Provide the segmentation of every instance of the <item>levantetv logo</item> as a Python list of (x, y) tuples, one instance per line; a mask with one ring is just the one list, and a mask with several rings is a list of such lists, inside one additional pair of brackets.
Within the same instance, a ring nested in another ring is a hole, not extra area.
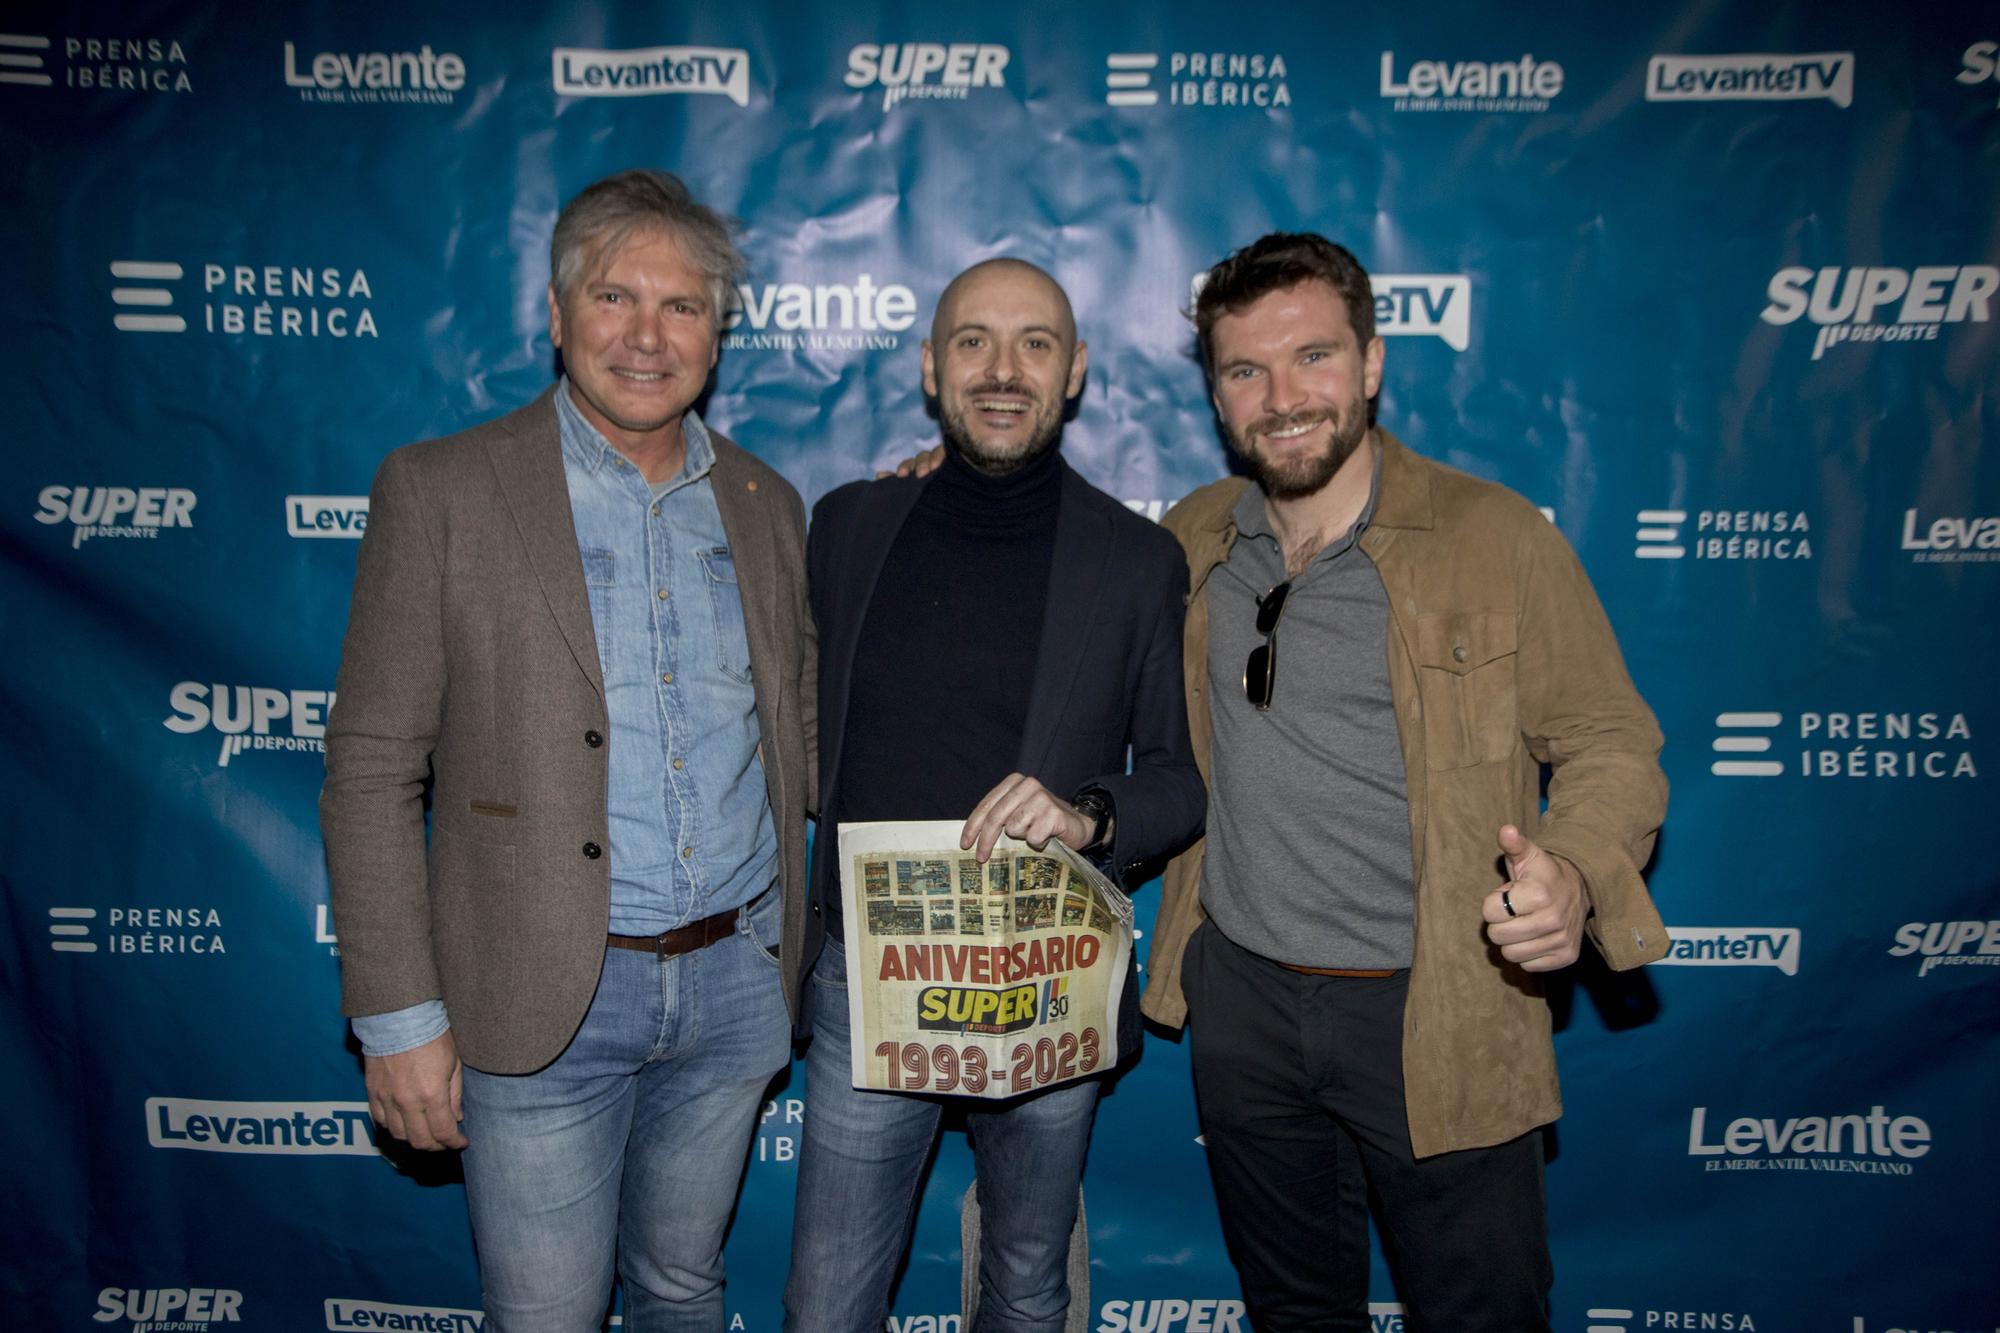
[(1649, 62), (1645, 90), (1648, 101), (1779, 101), (1825, 99), (1844, 109), (1852, 104), (1855, 57), (1853, 52), (1824, 52), (1807, 54), (1742, 54), (1703, 56), (1655, 54)]
[(712, 94), (726, 96), (740, 107), (747, 106), (749, 95), (747, 50), (690, 46), (662, 46), (620, 50), (555, 48), (552, 54), (554, 90), (561, 97), (620, 97), (674, 94)]
[(246, 1154), (377, 1156), (372, 1120), (366, 1102), (253, 1102), (151, 1097), (144, 1102), (148, 1139), (153, 1148)]
[(486, 1326), (483, 1311), (444, 1307), (422, 1307), (329, 1297), (324, 1303), (327, 1330), (408, 1330), (423, 1333), (477, 1333)]
[(1789, 977), (1797, 974), (1802, 933), (1797, 927), (1732, 927), (1670, 926), (1667, 931), (1671, 942), (1669, 952), (1653, 965), (1716, 967), (1770, 967)]
[(365, 533), (369, 511), (369, 497), (365, 495), (289, 495), (284, 498), (288, 534), (295, 538), (335, 538), (358, 539)]
[(1805, 1170), (1903, 1176), (1914, 1174), (1911, 1162), (1928, 1154), (1932, 1146), (1932, 1131), (1925, 1121), (1913, 1115), (1889, 1116), (1880, 1104), (1865, 1114), (1810, 1115), (1783, 1119), (1741, 1117), (1731, 1120), (1715, 1140), (1708, 1140), (1707, 1106), (1692, 1108), (1687, 1155), (1712, 1159), (1705, 1163), (1705, 1170)]
[[(1370, 275), (1377, 334), (1384, 337), (1423, 336), (1437, 337), (1458, 352), (1469, 348), (1471, 291), (1470, 277), (1460, 274), (1376, 274)], [(1205, 270), (1190, 279), (1190, 308), (1197, 302), (1209, 276)]]
[(1758, 317), (1765, 323), (1783, 327), (1804, 317), (1819, 328), (1810, 359), (1816, 361), (1838, 343), (1937, 341), (1942, 324), (1989, 323), (1993, 298), (2000, 289), (2000, 267), (1989, 265), (1934, 265), (1907, 269), (1892, 267), (1786, 267), (1774, 274), (1767, 286), (1767, 304)]

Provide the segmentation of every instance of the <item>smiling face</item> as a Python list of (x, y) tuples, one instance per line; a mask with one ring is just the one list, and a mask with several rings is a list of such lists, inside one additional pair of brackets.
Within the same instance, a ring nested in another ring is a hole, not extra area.
[(718, 318), (710, 279), (689, 263), (675, 239), (656, 230), (632, 234), (608, 256), (592, 253), (572, 291), (560, 296), (552, 284), (548, 293), (551, 341), (561, 350), (577, 408), (620, 451), (636, 458), (678, 443), (680, 419), (704, 387), (718, 355)]
[(1213, 401), (1233, 448), (1244, 457), (1267, 494), (1277, 500), (1301, 499), (1322, 490), (1367, 436), (1368, 402), (1380, 388), (1384, 349), (1379, 337), (1360, 345), (1340, 294), (1328, 282), (1309, 280), (1268, 293), (1243, 308), (1216, 318), (1210, 336), (1213, 359)]
[(1059, 439), (1065, 402), (1081, 392), (1087, 365), (1087, 347), (1076, 339), (1074, 321), (1066, 296), (1054, 281), (1030, 264), (1003, 260), (976, 266), (954, 280), (941, 298), (929, 338), (922, 346), (923, 387), (938, 402), (943, 436), (974, 468), (996, 475), (1015, 471), (1047, 453)]

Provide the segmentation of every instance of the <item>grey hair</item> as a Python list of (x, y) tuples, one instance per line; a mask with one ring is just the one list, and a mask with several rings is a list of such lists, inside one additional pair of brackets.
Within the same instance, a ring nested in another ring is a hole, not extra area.
[(632, 169), (601, 179), (582, 190), (561, 210), (551, 241), (551, 274), (558, 300), (566, 300), (583, 279), (585, 263), (594, 255), (603, 263), (635, 234), (644, 231), (660, 232), (672, 237), (710, 284), (715, 323), (722, 324), (731, 290), (747, 263), (732, 241), (735, 220), (695, 200), (685, 184), (673, 174), (655, 169)]

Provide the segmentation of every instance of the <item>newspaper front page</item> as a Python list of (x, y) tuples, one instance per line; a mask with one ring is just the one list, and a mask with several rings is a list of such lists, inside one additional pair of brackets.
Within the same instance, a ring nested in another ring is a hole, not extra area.
[(1132, 952), (1131, 900), (1096, 868), (1054, 839), (1042, 853), (1004, 837), (984, 865), (958, 845), (961, 821), (844, 823), (838, 831), (855, 1088), (1003, 1099), (1108, 1070), (1117, 1064), (1118, 1009)]

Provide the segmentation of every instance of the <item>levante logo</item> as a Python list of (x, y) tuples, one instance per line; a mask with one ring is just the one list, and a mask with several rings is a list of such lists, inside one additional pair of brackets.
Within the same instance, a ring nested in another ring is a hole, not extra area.
[(901, 335), (915, 324), (917, 299), (910, 287), (897, 283), (878, 284), (869, 273), (861, 273), (850, 283), (807, 284), (794, 282), (756, 285), (744, 282), (733, 293), (723, 321), (725, 348), (740, 350), (888, 350), (898, 347)]
[(463, 59), (454, 53), (437, 53), (426, 43), (416, 50), (346, 52), (321, 51), (303, 60), (292, 42), (283, 43), (284, 84), (299, 91), (301, 101), (324, 104), (417, 104), (450, 105), (466, 84), (466, 69)]
[(1865, 1114), (1812, 1114), (1784, 1119), (1747, 1117), (1732, 1118), (1711, 1140), (1707, 1106), (1692, 1108), (1687, 1155), (1706, 1159), (1705, 1170), (1788, 1170), (1910, 1176), (1915, 1162), (1932, 1150), (1932, 1132), (1926, 1121), (1914, 1115), (1889, 1115), (1884, 1106), (1875, 1105)]

